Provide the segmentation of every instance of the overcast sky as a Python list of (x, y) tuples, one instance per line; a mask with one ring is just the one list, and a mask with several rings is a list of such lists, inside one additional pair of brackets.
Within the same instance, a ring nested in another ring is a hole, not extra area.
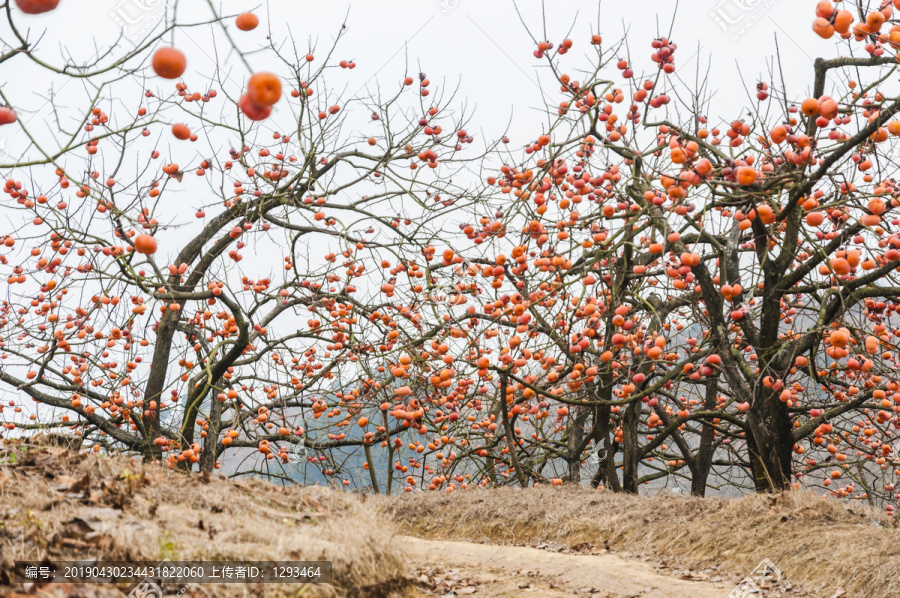
[[(466, 103), (472, 113), (470, 133), (493, 140), (508, 128), (513, 145), (519, 148), (536, 138), (546, 121), (537, 80), (541, 61), (532, 56), (535, 46), (529, 34), (558, 43), (568, 35), (576, 44), (563, 63), (577, 79), (577, 68), (591, 66), (584, 56), (592, 33), (601, 33), (607, 46), (627, 36), (620, 57), (630, 56), (638, 77), (654, 73), (650, 44), (657, 35), (669, 35), (679, 46), (676, 55), (677, 77), (692, 87), (699, 73), (713, 97), (710, 122), (739, 118), (757, 80), (771, 81), (768, 62), (776, 52), (776, 36), (791, 97), (802, 100), (811, 88), (813, 56), (836, 56), (835, 42), (820, 40), (811, 31), (815, 2), (811, 0), (683, 0), (677, 8), (674, 0), (610, 1), (598, 2), (552, 0), (544, 11), (539, 0), (420, 0), (346, 1), (271, 0), (261, 5), (243, 0), (229, 0), (216, 4), (220, 14), (234, 15), (252, 8), (261, 18), (261, 26), (252, 32), (238, 32), (229, 18), (228, 26), (253, 70), (282, 70), (269, 62), (272, 53), (251, 53), (266, 44), (267, 32), (284, 51), (292, 39), (302, 54), (312, 45), (321, 60), (345, 22), (348, 28), (334, 58), (356, 61), (356, 70), (330, 72), (327, 84), (352, 96), (381, 85), (394, 91), (404, 76), (424, 71), (437, 87), (458, 87), (457, 104)], [(27, 16), (13, 8), (15, 25), (32, 40), (40, 39), (35, 55), (57, 65), (62, 54), (82, 63), (121, 38), (111, 56), (126, 55), (154, 26), (161, 26), (167, 5), (163, 0), (61, 0), (58, 10), (44, 15)], [(80, 80), (52, 76), (21, 56), (0, 65), (0, 88), (32, 135), (51, 144), (84, 113), (85, 99), (94, 92)], [(167, 40), (188, 55), (188, 71), (183, 78), (195, 92), (213, 74), (215, 65), (220, 64), (235, 92), (241, 89), (250, 71), (226, 49), (220, 28), (206, 25), (179, 30)], [(183, 207), (185, 219), (199, 226), (193, 215), (208, 188), (185, 180), (185, 185), (171, 192), (183, 201), (166, 201), (166, 216)], [(147, 80), (118, 82), (112, 99), (134, 110), (141, 104), (144, 85), (154, 90), (165, 82), (149, 75)], [(182, 153), (198, 151), (174, 141), (161, 126), (146, 143), (156, 143), (166, 158), (185, 164), (193, 161)], [(201, 23), (213, 16), (206, 0), (180, 0), (177, 5), (178, 23)], [(28, 142), (25, 136), (0, 133), (0, 163), (17, 160)], [(258, 126), (264, 132), (285, 124), (290, 112), (283, 101), (272, 119)], [(52, 86), (57, 107), (73, 109), (70, 120), (54, 118), (47, 97)], [(0, 227), (17, 227), (22, 223), (18, 213), (0, 213)], [(45, 170), (35, 169), (37, 186), (55, 184)], [(160, 261), (179, 245), (162, 240)], [(109, 165), (101, 154), (98, 171), (115, 166), (114, 151)], [(3, 41), (13, 39), (5, 22), (0, 25)], [(554, 104), (560, 101), (559, 89), (546, 88)], [(186, 229), (163, 234), (188, 234)]]
[[(241, 0), (229, 0), (215, 4), (226, 15), (254, 8), (263, 23), (252, 33), (234, 32), (241, 47), (248, 51), (263, 45), (269, 28), (278, 44), (292, 36), (302, 50), (311, 42), (322, 50), (329, 47), (345, 18), (349, 29), (335, 57), (356, 60), (357, 70), (344, 72), (333, 85), (345, 85), (352, 91), (366, 83), (394, 84), (407, 73), (426, 72), (432, 81), (460, 83), (460, 97), (476, 108), (475, 119), (481, 126), (502, 125), (514, 114), (513, 135), (521, 130), (523, 138), (535, 135), (535, 123), (544, 122), (536, 109), (541, 95), (536, 83), (540, 61), (531, 56), (534, 46), (511, 0), (419, 0), (345, 1), (272, 0), (261, 5)], [(805, 92), (811, 80), (812, 57), (835, 55), (833, 43), (818, 39), (810, 30), (815, 2), (791, 0), (684, 0), (677, 6), (672, 0), (612, 1), (596, 2), (553, 0), (543, 12), (540, 0), (520, 0), (517, 5), (522, 19), (539, 40), (545, 36), (556, 44), (568, 34), (575, 42), (570, 64), (574, 67), (586, 64), (581, 57), (591, 33), (600, 32), (608, 45), (627, 34), (628, 49), (639, 73), (651, 70), (649, 42), (658, 34), (673, 31), (672, 38), (680, 45), (675, 58), (679, 76), (693, 85), (699, 64), (704, 78), (709, 67), (710, 89), (716, 93), (713, 115), (729, 119), (739, 117), (739, 106), (747, 104), (744, 80), (750, 87), (761, 77), (768, 79), (767, 59), (774, 54), (777, 35), (785, 74), (797, 93)], [(114, 41), (124, 25), (126, 36), (114, 53), (121, 53), (133, 48), (132, 41), (159, 20), (166, 3), (162, 0), (94, 0), (90, 3), (62, 0), (56, 12), (32, 17), (19, 14), (16, 21), (22, 29), (32, 27), (31, 38), (44, 34), (37, 55), (54, 59), (62, 49), (83, 60)], [(28, 119), (41, 114), (42, 100), (29, 94), (45, 94), (52, 80), (35, 70), (28, 60), (13, 60), (0, 69), (4, 92), (16, 98), (17, 107)], [(216, 54), (213, 28), (201, 27), (177, 33), (172, 41), (189, 55), (189, 73), (209, 74), (221, 56)], [(211, 17), (207, 0), (181, 1), (177, 5), (179, 23), (195, 23)], [(237, 83), (245, 77), (248, 70), (230, 56), (224, 61)], [(247, 58), (255, 71), (267, 68), (263, 54)], [(63, 95), (80, 93), (78, 82), (68, 83)]]

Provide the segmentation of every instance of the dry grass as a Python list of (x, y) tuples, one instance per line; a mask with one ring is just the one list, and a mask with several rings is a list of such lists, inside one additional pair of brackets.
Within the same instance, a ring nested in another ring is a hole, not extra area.
[[(156, 466), (143, 467), (127, 459), (74, 454), (59, 446), (19, 453), (17, 464), (0, 466), (0, 596), (26, 590), (8, 581), (12, 560), (71, 560), (93, 558), (112, 560), (331, 560), (334, 564), (334, 585), (311, 585), (301, 594), (304, 598), (349, 596), (365, 598), (413, 595), (410, 564), (392, 541), (394, 531), (431, 538), (515, 544), (544, 544), (581, 549), (603, 546), (621, 554), (653, 556), (738, 577), (748, 574), (765, 557), (776, 563), (789, 580), (829, 598), (843, 588), (849, 597), (884, 598), (900, 596), (900, 533), (891, 519), (876, 511), (801, 492), (733, 499), (672, 496), (633, 497), (574, 487), (520, 490), (508, 489), (380, 497), (366, 501), (323, 487), (277, 487), (255, 479), (233, 482), (214, 476), (209, 479), (175, 473)], [(195, 596), (253, 595), (259, 598), (297, 596), (299, 586), (261, 585), (249, 586), (205, 585)], [(131, 588), (58, 586), (31, 590), (30, 597), (120, 597)]]
[(891, 519), (867, 507), (851, 506), (807, 492), (792, 492), (781, 495), (749, 496), (738, 499), (710, 498), (702, 499), (672, 495), (637, 497), (575, 487), (560, 488), (479, 490), (446, 494), (422, 494), (378, 500), (381, 509), (390, 515), (402, 532), (426, 537), (514, 544), (546, 543), (566, 547), (605, 545), (612, 550), (648, 555), (663, 555), (692, 566), (711, 567), (738, 577), (749, 574), (764, 557), (780, 566), (787, 580), (830, 598), (844, 589), (848, 596), (871, 598), (895, 598), (900, 595), (900, 533)]
[[(171, 472), (157, 466), (143, 467), (126, 458), (106, 458), (68, 453), (64, 448), (46, 447), (18, 455), (18, 464), (0, 467), (0, 595), (16, 590), (8, 578), (14, 560), (39, 560), (48, 555), (55, 560), (98, 559), (155, 561), (164, 558), (175, 560), (333, 560), (334, 584), (312, 584), (300, 593), (305, 597), (379, 597), (411, 595), (413, 589), (400, 554), (392, 545), (390, 531), (377, 524), (371, 510), (354, 497), (324, 487), (278, 487), (256, 480), (233, 482), (214, 476), (208, 479)], [(231, 585), (204, 585), (198, 596), (228, 596), (237, 593), (259, 597), (297, 596), (302, 586), (279, 584)], [(123, 596), (118, 588), (61, 586), (42, 589), (37, 595)]]

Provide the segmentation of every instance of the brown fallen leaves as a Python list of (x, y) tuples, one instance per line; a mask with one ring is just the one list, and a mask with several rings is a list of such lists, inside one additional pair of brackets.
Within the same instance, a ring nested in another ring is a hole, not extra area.
[[(287, 584), (251, 584), (238, 590), (259, 598), (294, 597), (301, 588), (304, 598), (335, 598), (339, 596), (387, 597), (409, 595), (413, 585), (400, 551), (394, 546), (391, 530), (373, 511), (352, 496), (323, 487), (279, 487), (254, 478), (232, 481), (217, 475), (202, 477), (195, 473), (173, 472), (154, 464), (145, 465), (126, 457), (71, 453), (60, 447), (17, 448), (15, 459), (7, 457), (0, 471), (0, 596), (22, 594), (44, 598), (67, 596), (104, 598), (127, 594), (105, 585), (27, 586), (12, 583), (13, 561), (106, 560), (110, 561), (207, 560), (332, 560), (335, 583), (301, 587)], [(235, 595), (235, 586), (209, 584), (196, 594), (205, 598)]]

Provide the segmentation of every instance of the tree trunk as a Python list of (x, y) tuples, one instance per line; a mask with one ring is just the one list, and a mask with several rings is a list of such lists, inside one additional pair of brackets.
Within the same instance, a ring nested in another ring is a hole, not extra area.
[(144, 440), (141, 446), (142, 461), (145, 463), (157, 462), (162, 461), (162, 451), (161, 447), (155, 445), (152, 440), (144, 439)]
[(757, 492), (772, 492), (790, 488), (792, 473), (792, 459), (793, 443), (791, 422), (787, 407), (774, 393), (768, 392), (762, 395), (758, 395), (747, 416), (747, 442), (754, 483)]
[[(698, 451), (692, 468), (691, 495), (703, 497), (706, 489), (714, 452), (713, 447), (715, 432), (713, 425), (703, 422)], [(706, 411), (713, 411), (716, 406), (716, 397), (718, 389), (718, 378), (709, 381), (707, 387), (703, 405)]]
[(509, 452), (510, 458), (517, 480), (522, 488), (527, 488), (528, 484), (527, 479), (519, 463), (518, 456), (518, 445), (516, 442), (514, 432), (509, 419), (507, 402), (508, 376), (502, 372), (501, 377), (499, 402), (506, 435), (506, 441)]
[[(394, 469), (393, 457), (394, 451), (394, 444), (390, 441), (390, 437), (388, 434), (387, 441), (388, 455), (387, 462), (388, 464), (386, 478), (386, 485), (385, 494), (389, 496), (391, 495)], [(382, 412), (385, 430), (390, 430), (387, 412)]]
[(623, 475), (622, 488), (625, 493), (638, 494), (638, 467), (640, 459), (638, 436), (638, 429), (642, 401), (633, 401), (627, 408), (622, 422), (623, 436)]
[(376, 474), (374, 461), (372, 455), (370, 446), (368, 443), (364, 445), (364, 450), (373, 491), (376, 495), (380, 493)]
[(210, 397), (209, 422), (208, 428), (200, 461), (200, 471), (212, 474), (215, 468), (217, 453), (217, 447), (221, 424), (222, 405), (215, 396), (213, 392), (210, 392), (206, 395)]
[(576, 407), (572, 427), (568, 430), (567, 447), (567, 460), (568, 470), (566, 476), (566, 480), (570, 483), (581, 483), (581, 464), (583, 451), (585, 447), (584, 428), (586, 422), (590, 414), (588, 409), (580, 407)]
[[(608, 403), (599, 405), (595, 410), (594, 428), (592, 435), (595, 445), (594, 451), (602, 451), (602, 455), (598, 453), (599, 459), (598, 469), (591, 481), (591, 486), (595, 488), (601, 485), (616, 492), (620, 492), (621, 488), (615, 466), (616, 446), (611, 438), (611, 407)], [(602, 375), (598, 397), (604, 401), (610, 402), (612, 398), (612, 374), (607, 372)]]
[[(152, 445), (155, 438), (161, 436), (160, 414), (167, 371), (177, 322), (180, 316), (180, 311), (167, 310), (159, 322), (157, 329), (153, 357), (147, 382), (144, 391), (144, 400), (147, 405), (154, 401), (158, 404), (151, 416), (151, 420), (146, 427), (139, 425), (144, 438)], [(146, 422), (146, 418), (142, 418), (141, 422)]]

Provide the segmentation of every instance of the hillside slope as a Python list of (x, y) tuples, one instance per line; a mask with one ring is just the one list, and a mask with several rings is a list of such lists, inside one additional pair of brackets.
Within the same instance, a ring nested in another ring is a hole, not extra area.
[(252, 479), (238, 481), (173, 472), (155, 465), (143, 466), (128, 458), (71, 453), (61, 448), (0, 449), (0, 596), (108, 598), (126, 596), (132, 587), (109, 585), (33, 585), (12, 583), (13, 560), (162, 560), (329, 560), (334, 562), (334, 583), (302, 586), (285, 584), (205, 585), (188, 589), (182, 596), (326, 597), (483, 596), (585, 596), (615, 598), (634, 595), (685, 598), (724, 596), (767, 558), (782, 572), (778, 588), (791, 590), (789, 596), (893, 598), (900, 595), (900, 554), (896, 553), (900, 535), (890, 517), (805, 493), (726, 500), (674, 496), (632, 497), (579, 488), (506, 489), (364, 498), (322, 487), (282, 487)]
[(426, 538), (462, 540), (502, 545), (535, 546), (588, 554), (609, 551), (626, 558), (643, 557), (673, 570), (700, 570), (705, 577), (726, 578), (733, 584), (751, 574), (766, 558), (780, 570), (784, 586), (799, 586), (824, 597), (895, 598), (900, 595), (900, 531), (895, 520), (866, 506), (846, 504), (806, 492), (792, 492), (780, 495), (756, 495), (733, 499), (661, 495), (636, 497), (577, 487), (563, 486), (523, 490), (510, 488), (377, 499), (381, 509), (391, 516), (402, 533)]
[[(0, 593), (26, 589), (10, 585), (14, 560), (40, 560), (47, 556), (55, 560), (99, 559), (136, 561), (181, 560), (333, 560), (334, 585), (311, 584), (305, 588), (283, 584), (209, 585), (189, 591), (185, 596), (231, 596), (244, 592), (257, 597), (295, 596), (302, 589), (305, 597), (358, 596), (372, 598), (413, 594), (412, 584), (392, 537), (375, 519), (375, 515), (355, 497), (323, 487), (279, 487), (253, 478), (234, 482), (218, 476), (207, 478), (176, 473), (155, 465), (142, 466), (126, 458), (67, 453), (64, 449), (47, 448), (18, 453), (15, 465), (0, 467)], [(85, 597), (123, 596), (128, 590), (105, 585), (83, 590)], [(53, 588), (30, 588), (39, 595), (58, 596), (75, 595), (82, 589), (68, 586)]]

